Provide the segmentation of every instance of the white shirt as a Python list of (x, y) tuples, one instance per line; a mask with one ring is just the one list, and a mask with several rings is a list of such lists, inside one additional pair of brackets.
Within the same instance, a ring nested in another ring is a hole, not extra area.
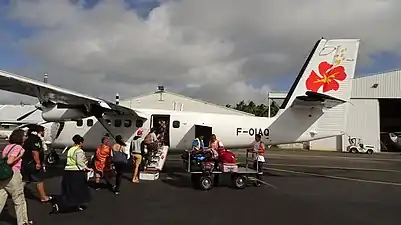
[(132, 153), (142, 154), (141, 153), (141, 143), (143, 140), (143, 138), (139, 137), (141, 138), (135, 139), (137, 140), (132, 140), (131, 144), (132, 146)]
[[(265, 146), (263, 142), (259, 141), (259, 142), (254, 141), (253, 144), (254, 145), (253, 150), (255, 151), (259, 151), (260, 144), (262, 146), (263, 150), (265, 150)], [(256, 160), (260, 162), (265, 162), (265, 157), (263, 155), (257, 154), (256, 153), (255, 160)]]

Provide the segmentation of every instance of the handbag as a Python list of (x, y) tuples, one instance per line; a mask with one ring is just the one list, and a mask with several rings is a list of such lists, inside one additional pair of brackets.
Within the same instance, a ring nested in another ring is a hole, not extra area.
[(13, 145), (8, 152), (5, 157), (1, 157), (0, 162), (0, 181), (2, 181), (10, 179), (14, 174), (13, 169), (12, 171), (12, 166), (7, 163), (8, 157), (9, 154), (16, 145)]
[[(112, 159), (113, 163), (124, 163), (126, 164), (128, 162), (126, 154), (120, 151), (114, 151), (113, 149), (113, 155)], [(121, 148), (120, 149), (121, 151)]]

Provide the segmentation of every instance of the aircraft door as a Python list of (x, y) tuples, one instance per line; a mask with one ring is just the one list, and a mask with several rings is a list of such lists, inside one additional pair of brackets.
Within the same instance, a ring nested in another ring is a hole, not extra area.
[(204, 136), (203, 141), (204, 141), (204, 145), (205, 147), (209, 147), (209, 143), (211, 138), (212, 132), (212, 127), (199, 125), (195, 125), (195, 136), (194, 138), (198, 137), (202, 135)]
[(152, 129), (152, 127), (156, 128), (156, 134), (158, 138), (158, 139), (162, 144), (166, 146), (170, 146), (170, 115), (152, 115), (151, 119), (151, 123), (150, 124)]

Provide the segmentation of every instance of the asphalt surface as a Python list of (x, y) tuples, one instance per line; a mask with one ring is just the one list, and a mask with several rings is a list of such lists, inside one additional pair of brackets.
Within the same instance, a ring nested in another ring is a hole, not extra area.
[[(268, 151), (267, 156), (268, 163), (264, 179), (269, 184), (258, 187), (250, 186), (242, 190), (237, 190), (223, 186), (215, 187), (207, 192), (193, 189), (188, 175), (182, 171), (179, 156), (175, 154), (169, 155), (165, 170), (158, 181), (143, 181), (139, 184), (130, 184), (131, 174), (127, 173), (122, 185), (121, 193), (118, 197), (106, 190), (92, 191), (93, 199), (88, 209), (84, 212), (55, 215), (47, 215), (51, 208), (50, 204), (42, 204), (35, 198), (36, 192), (32, 184), (27, 185), (26, 194), (30, 218), (40, 225), (87, 224), (107, 225), (112, 224), (126, 225), (131, 224), (151, 225), (167, 224), (178, 225), (217, 224), (221, 225), (244, 224), (263, 224), (332, 225), (370, 225), (399, 225), (401, 220), (400, 208), (401, 190), (401, 155), (397, 154), (388, 155), (380, 154), (370, 156), (341, 153), (286, 151)], [(59, 193), (61, 167), (48, 168), (49, 177), (46, 181), (46, 187), (50, 195)], [(15, 215), (11, 200), (1, 214), (0, 225), (15, 224)]]

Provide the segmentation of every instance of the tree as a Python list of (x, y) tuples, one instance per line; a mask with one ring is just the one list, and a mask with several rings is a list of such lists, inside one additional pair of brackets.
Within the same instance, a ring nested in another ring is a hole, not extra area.
[[(256, 116), (263, 117), (268, 117), (268, 111), (269, 109), (267, 105), (263, 104), (256, 105), (253, 101), (249, 101), (247, 104), (243, 99), (242, 101), (236, 104), (235, 107), (229, 104), (226, 105), (226, 107), (245, 112), (253, 114)], [(271, 112), (270, 116), (275, 116), (278, 110), (278, 106), (273, 101), (270, 108)]]
[[(226, 105), (227, 108), (229, 108), (253, 114), (256, 116), (264, 117), (268, 117), (269, 113), (269, 107), (268, 109), (267, 105), (263, 104), (256, 105), (253, 101), (250, 101), (247, 103), (246, 104), (244, 100), (241, 101), (235, 105), (235, 107), (229, 104)], [(270, 109), (271, 111), (270, 116), (275, 116), (279, 108), (278, 107), (276, 103), (272, 102), (271, 106), (270, 104)]]

